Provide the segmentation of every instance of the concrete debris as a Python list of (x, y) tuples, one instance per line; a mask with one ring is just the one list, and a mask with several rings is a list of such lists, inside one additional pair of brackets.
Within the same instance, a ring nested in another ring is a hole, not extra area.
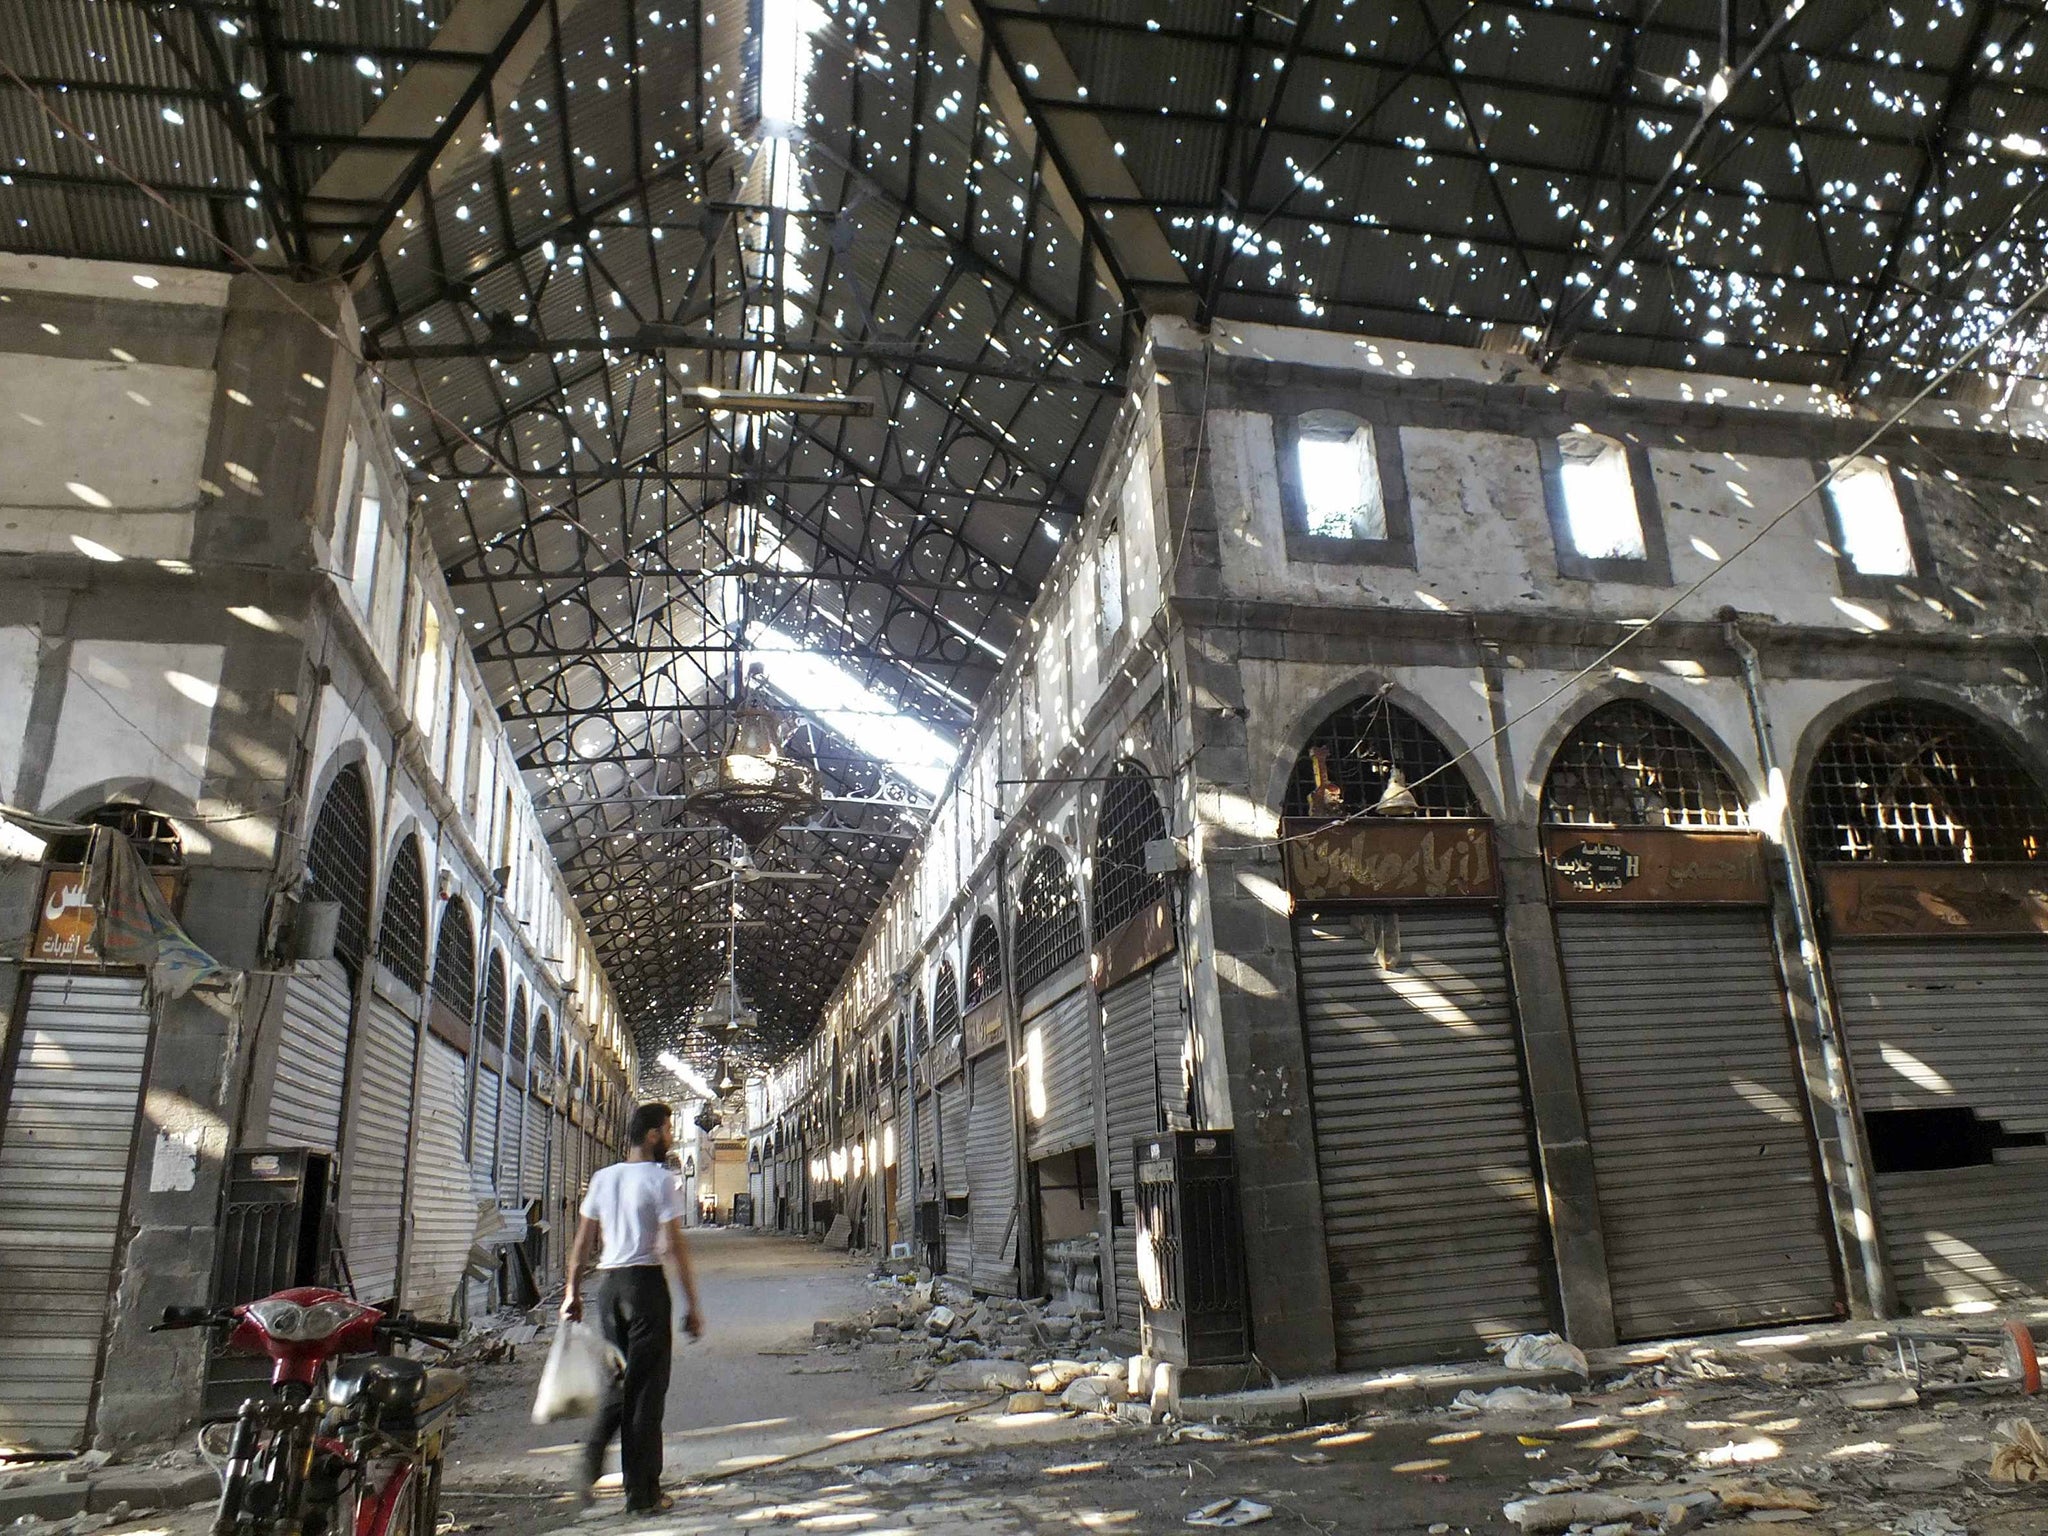
[(1204, 1527), (1234, 1528), (1262, 1522), (1271, 1518), (1274, 1511), (1267, 1505), (1243, 1497), (1234, 1497), (1219, 1500), (1190, 1512), (1185, 1522), (1190, 1525)]
[(1086, 1411), (1101, 1411), (1127, 1399), (1128, 1394), (1122, 1382), (1110, 1377), (1096, 1376), (1083, 1376), (1071, 1382), (1062, 1392), (1059, 1400), (1063, 1406)]
[(1502, 1509), (1505, 1517), (1523, 1531), (1533, 1536), (1570, 1530), (1576, 1526), (1596, 1526), (1613, 1522), (1627, 1526), (1649, 1513), (1649, 1507), (1635, 1500), (1599, 1492), (1577, 1492), (1565, 1494), (1545, 1495), (1508, 1501)]
[(1921, 1401), (1920, 1394), (1914, 1387), (1902, 1381), (1888, 1380), (1842, 1390), (1835, 1394), (1843, 1406), (1860, 1411), (1887, 1411), (1916, 1407)]
[(2048, 1480), (2048, 1443), (2030, 1420), (2014, 1419), (1997, 1425), (1998, 1446), (1991, 1460), (1990, 1477), (1994, 1482), (2010, 1484), (2035, 1483)]
[(1046, 1411), (1051, 1407), (1052, 1401), (1045, 1393), (1031, 1390), (1012, 1392), (1006, 1403), (1005, 1412), (1011, 1414), (1020, 1414)]
[(1912, 1512), (1894, 1527), (1900, 1536), (1968, 1536), (1968, 1529), (1943, 1510), (1927, 1509)]
[(976, 1359), (947, 1365), (934, 1374), (929, 1384), (939, 1391), (964, 1393), (987, 1392), (1016, 1392), (1030, 1389), (1033, 1377), (1027, 1367), (1017, 1362), (1004, 1360)]

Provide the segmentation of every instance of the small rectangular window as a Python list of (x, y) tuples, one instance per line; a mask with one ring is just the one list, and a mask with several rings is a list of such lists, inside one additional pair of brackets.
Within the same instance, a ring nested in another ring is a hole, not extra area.
[(1386, 511), (1372, 428), (1340, 416), (1334, 422), (1317, 419), (1331, 413), (1315, 413), (1301, 422), (1294, 447), (1306, 532), (1318, 538), (1378, 540), (1388, 537)]
[(1111, 520), (1102, 535), (1097, 565), (1098, 599), (1101, 631), (1105, 637), (1116, 635), (1123, 628), (1125, 613), (1125, 598), (1122, 537), (1119, 524)]
[(1574, 554), (1589, 560), (1642, 560), (1648, 555), (1627, 449), (1618, 441), (1590, 433), (1572, 432), (1558, 437), (1559, 479), (1566, 525)]
[(1833, 477), (1825, 488), (1842, 557), (1858, 575), (1902, 578), (1916, 574), (1916, 567), (1907, 522), (1888, 466), (1872, 458), (1852, 458), (1833, 461)]

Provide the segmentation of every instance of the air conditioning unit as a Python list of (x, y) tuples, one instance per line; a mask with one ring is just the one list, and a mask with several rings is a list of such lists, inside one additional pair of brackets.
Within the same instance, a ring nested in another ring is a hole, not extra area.
[(1241, 1218), (1231, 1134), (1217, 1131), (1171, 1131), (1138, 1138), (1134, 1145), (1143, 1352), (1186, 1368), (1237, 1365), (1251, 1360)]

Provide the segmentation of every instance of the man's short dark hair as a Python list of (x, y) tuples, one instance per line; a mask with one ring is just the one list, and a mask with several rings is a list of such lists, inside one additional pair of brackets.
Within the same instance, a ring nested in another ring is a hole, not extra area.
[(637, 1106), (628, 1123), (627, 1132), (628, 1145), (639, 1146), (651, 1132), (666, 1125), (672, 1118), (672, 1111), (668, 1103), (650, 1102)]

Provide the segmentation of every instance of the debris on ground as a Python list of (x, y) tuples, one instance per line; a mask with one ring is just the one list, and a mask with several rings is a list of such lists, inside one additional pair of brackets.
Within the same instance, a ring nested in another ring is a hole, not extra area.
[(1451, 1406), (1457, 1412), (1520, 1415), (1543, 1415), (1569, 1411), (1573, 1406), (1573, 1399), (1567, 1394), (1519, 1386), (1506, 1386), (1482, 1393), (1469, 1389), (1457, 1393)]
[(2030, 1484), (2048, 1480), (2048, 1443), (2031, 1421), (2015, 1419), (1997, 1425), (1998, 1446), (1991, 1460), (1990, 1476), (1993, 1482), (2011, 1484)]
[(1243, 1497), (1233, 1497), (1216, 1501), (1194, 1510), (1186, 1516), (1185, 1524), (1203, 1527), (1234, 1528), (1262, 1522), (1271, 1518), (1274, 1511), (1269, 1506)]
[(1547, 1372), (1562, 1371), (1584, 1379), (1590, 1377), (1591, 1371), (1586, 1355), (1577, 1347), (1568, 1343), (1555, 1333), (1523, 1335), (1488, 1346), (1491, 1351), (1501, 1354), (1504, 1368), (1516, 1371)]

